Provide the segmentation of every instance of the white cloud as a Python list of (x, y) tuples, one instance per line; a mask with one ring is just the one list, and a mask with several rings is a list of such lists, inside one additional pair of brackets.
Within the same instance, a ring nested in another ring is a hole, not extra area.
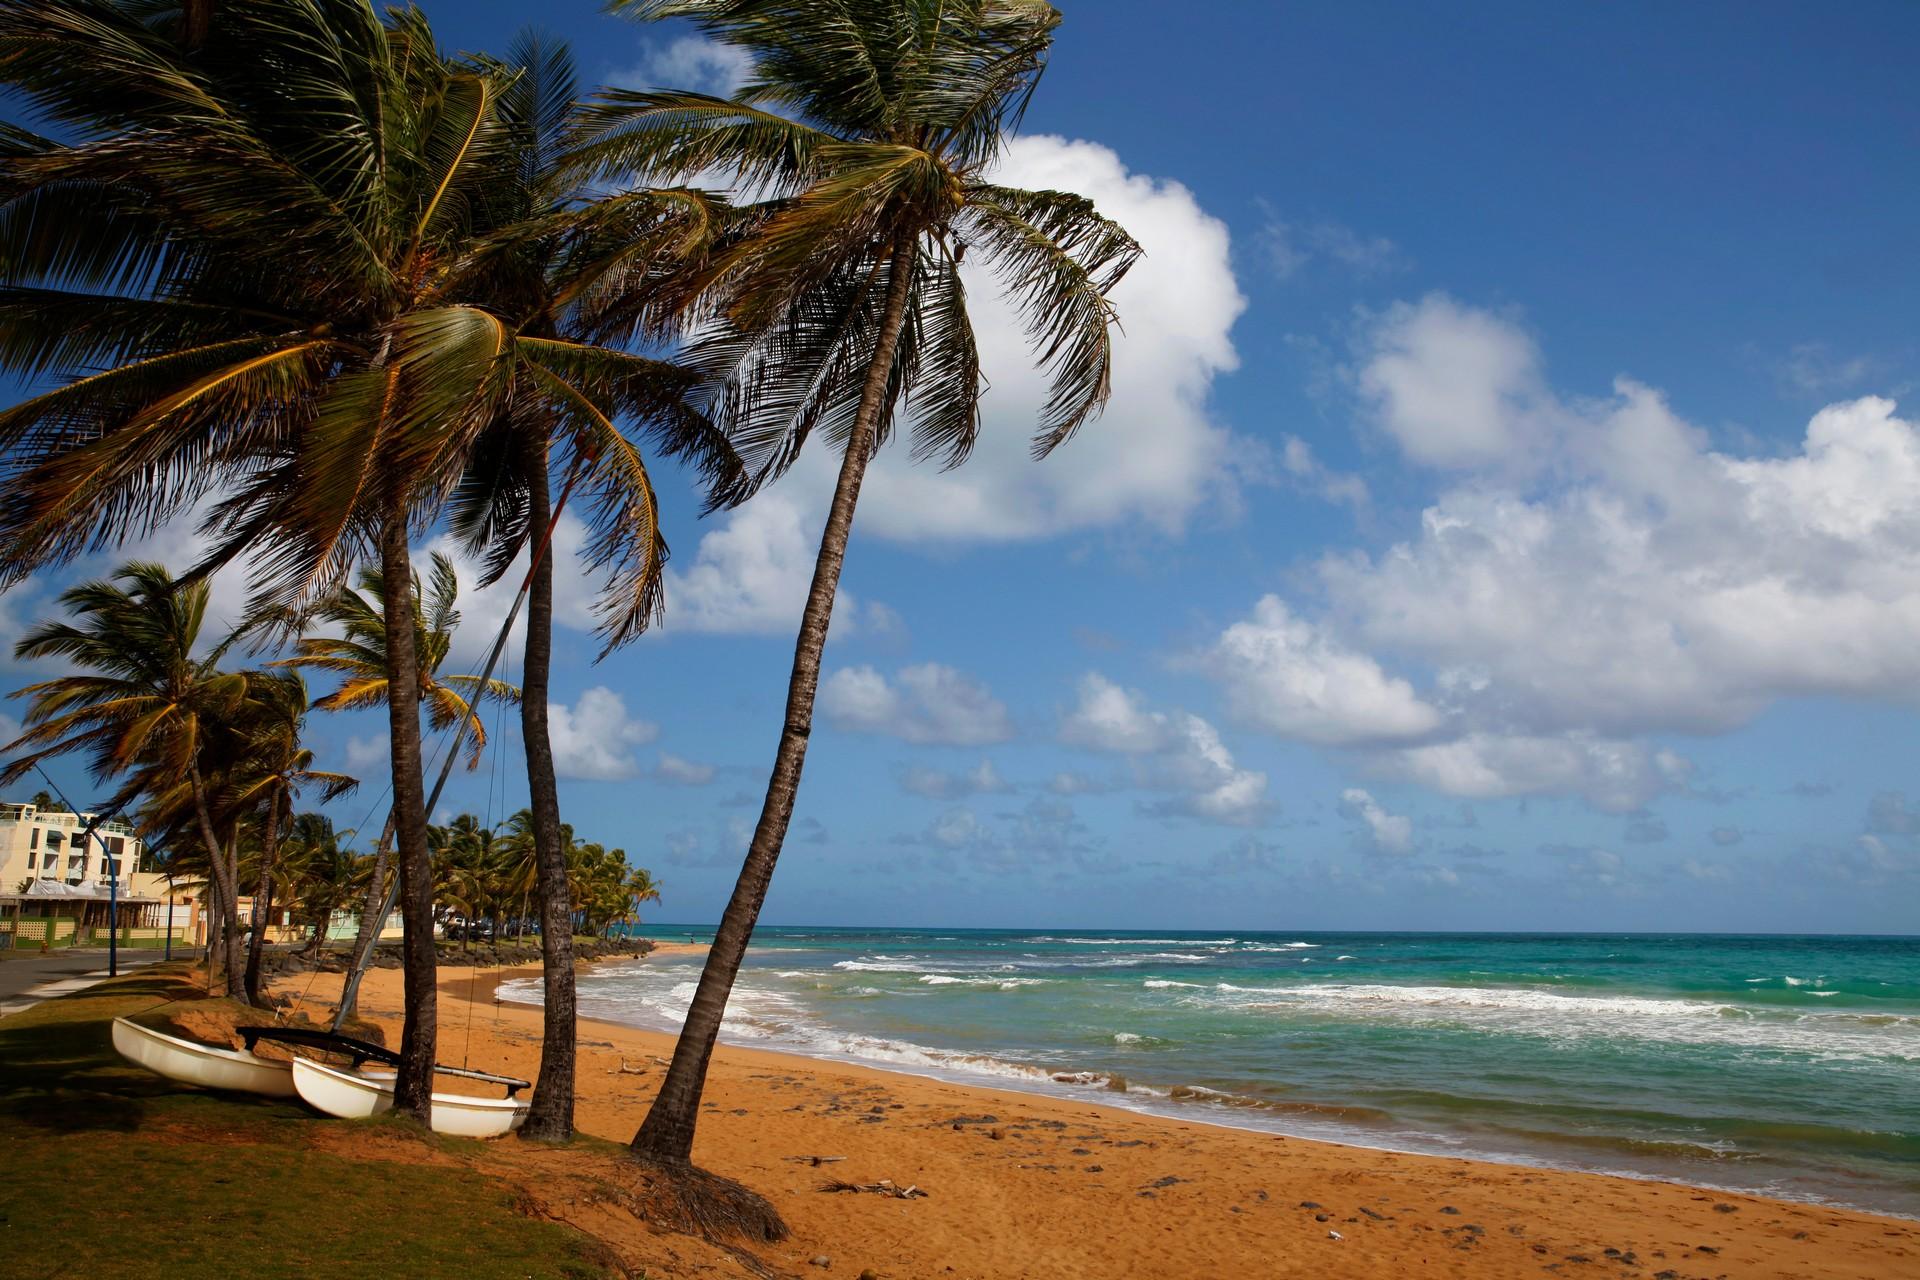
[(1503, 319), (1435, 294), (1416, 304), (1396, 303), (1373, 327), (1364, 341), (1358, 387), (1380, 424), (1413, 461), (1440, 467), (1510, 466), (1533, 458), (1550, 429), (1556, 408), (1540, 374), (1538, 352), (1529, 336)]
[(1618, 399), (1596, 411), (1587, 476), (1562, 492), (1534, 498), (1503, 488), (1464, 488), (1446, 493), (1423, 514), (1420, 533), (1379, 556), (1329, 559), (1321, 573), (1332, 602), (1369, 643), (1428, 661), (1468, 701), (1491, 704), (1530, 730), (1622, 734), (1668, 729), (1707, 734), (1738, 727), (1780, 697), (1822, 695), (1910, 700), (1920, 680), (1920, 648), (1910, 642), (1920, 624), (1920, 432), (1886, 401), (1871, 398), (1827, 408), (1811, 420), (1801, 452), (1782, 458), (1736, 458), (1706, 450), (1653, 392), (1623, 382)]
[(916, 744), (979, 745), (1011, 739), (1015, 729), (1004, 705), (981, 683), (955, 669), (934, 662), (901, 668), (891, 680), (869, 665), (838, 669), (820, 685), (819, 708), (832, 723), (844, 730), (888, 735)]
[[(1000, 295), (990, 269), (968, 260), (969, 301), (985, 373), (993, 384), (984, 398), (981, 438), (966, 465), (950, 471), (913, 463), (898, 443), (876, 457), (863, 490), (855, 533), (906, 543), (1016, 542), (1112, 525), (1146, 526), (1177, 533), (1203, 505), (1230, 510), (1236, 486), (1237, 441), (1207, 410), (1213, 379), (1238, 365), (1229, 330), (1245, 305), (1232, 273), (1227, 227), (1206, 213), (1183, 185), (1130, 172), (1114, 152), (1096, 144), (1034, 134), (1012, 140), (996, 176), (1004, 182), (1087, 194), (1139, 239), (1147, 253), (1113, 294), (1125, 331), (1117, 334), (1112, 399), (1104, 414), (1046, 462), (1033, 462), (1028, 451), (1050, 385), (1034, 366), (1018, 314)], [(787, 479), (733, 513), (701, 540), (692, 568), (669, 579), (669, 625), (709, 631), (790, 631), (799, 614), (839, 459), (815, 441)], [(861, 619), (864, 625), (883, 633), (880, 619)]]
[[(1060, 739), (1070, 744), (1134, 757), (1135, 785), (1175, 793), (1175, 797), (1152, 807), (1156, 810), (1236, 824), (1253, 822), (1266, 811), (1266, 773), (1240, 768), (1211, 723), (1190, 713), (1148, 710), (1139, 694), (1120, 687), (1097, 673), (1089, 673), (1079, 682), (1077, 704), (1062, 717)], [(1055, 778), (1054, 790), (1061, 791), (1062, 777), (1069, 778), (1068, 788), (1083, 783), (1075, 774)]]
[(1363, 823), (1373, 848), (1379, 852), (1394, 855), (1405, 855), (1412, 851), (1412, 822), (1408, 816), (1390, 814), (1366, 789), (1350, 788), (1342, 793), (1340, 806), (1342, 813)]
[[(765, 492), (727, 517), (725, 525), (702, 536), (692, 565), (685, 571), (667, 570), (668, 628), (702, 632), (778, 634), (795, 630), (804, 607), (817, 547), (818, 522), (808, 517), (796, 495), (782, 488)], [(837, 617), (844, 601), (835, 603)]]
[(1269, 595), (1257, 602), (1252, 618), (1228, 627), (1212, 648), (1189, 662), (1225, 685), (1235, 718), (1285, 737), (1326, 745), (1384, 744), (1415, 740), (1433, 733), (1442, 723), (1442, 712), (1418, 697), (1409, 681), (1388, 675), (1375, 659), (1341, 645), (1320, 628), (1293, 615), (1277, 596)]
[(561, 777), (597, 780), (614, 780), (635, 776), (639, 768), (630, 748), (652, 741), (659, 733), (656, 725), (629, 716), (622, 695), (604, 686), (595, 686), (582, 691), (572, 708), (556, 703), (549, 704), (549, 730), (557, 772)]
[(698, 92), (728, 98), (749, 78), (754, 65), (747, 51), (698, 36), (682, 36), (663, 44), (649, 43), (638, 62), (626, 69), (610, 73), (608, 82), (617, 87), (650, 90), (674, 90)]
[(1451, 741), (1377, 753), (1369, 759), (1376, 770), (1452, 796), (1487, 799), (1538, 794), (1578, 794), (1594, 807), (1608, 813), (1630, 813), (1676, 785), (1676, 779), (1644, 744), (1572, 734), (1554, 736), (1471, 732)]
[(1012, 789), (999, 775), (990, 760), (983, 758), (975, 768), (960, 772), (949, 772), (916, 766), (905, 770), (900, 779), (902, 788), (912, 793), (934, 798), (957, 798), (974, 795), (1008, 792)]
[[(1290, 738), (1357, 748), (1371, 771), (1467, 798), (1572, 793), (1609, 812), (1631, 813), (1662, 792), (1688, 787), (1692, 765), (1648, 740), (1655, 733), (1717, 734), (1740, 728), (1781, 699), (1825, 696), (1913, 704), (1920, 682), (1920, 428), (1875, 396), (1832, 405), (1814, 415), (1798, 448), (1776, 456), (1721, 452), (1655, 390), (1621, 377), (1606, 398), (1565, 399), (1548, 387), (1534, 342), (1508, 319), (1437, 297), (1391, 309), (1374, 328), (1359, 386), (1413, 460), (1467, 470), (1424, 509), (1417, 528), (1379, 553), (1330, 554), (1319, 563), (1320, 608), (1307, 618), (1271, 597), (1194, 662), (1223, 684), (1239, 717)], [(1424, 689), (1393, 669), (1425, 673)]]
[(0, 745), (13, 742), (22, 734), (24, 725), (15, 717), (5, 713), (0, 713)]
[(662, 781), (685, 786), (704, 786), (712, 782), (717, 772), (714, 765), (695, 762), (667, 752), (661, 752), (652, 776)]
[(1171, 738), (1166, 714), (1148, 711), (1142, 706), (1140, 696), (1117, 685), (1097, 673), (1087, 673), (1078, 685), (1078, 702), (1063, 719), (1060, 734), (1062, 741), (1092, 749), (1125, 753), (1141, 753), (1162, 749)]

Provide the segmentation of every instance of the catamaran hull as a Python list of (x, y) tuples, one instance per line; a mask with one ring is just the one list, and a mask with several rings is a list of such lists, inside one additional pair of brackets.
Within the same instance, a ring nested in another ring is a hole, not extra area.
[[(362, 1119), (387, 1112), (394, 1106), (393, 1076), (378, 1077), (347, 1072), (305, 1059), (294, 1060), (292, 1079), (299, 1096), (318, 1111), (341, 1118)], [(436, 1093), (432, 1094), (431, 1127), (437, 1133), (476, 1138), (502, 1137), (523, 1124), (531, 1104), (513, 1099), (486, 1099)]]
[(270, 1061), (245, 1051), (209, 1047), (162, 1033), (119, 1017), (112, 1024), (112, 1040), (117, 1053), (157, 1075), (179, 1082), (208, 1088), (253, 1093), (273, 1097), (293, 1097), (296, 1093), (290, 1063)]

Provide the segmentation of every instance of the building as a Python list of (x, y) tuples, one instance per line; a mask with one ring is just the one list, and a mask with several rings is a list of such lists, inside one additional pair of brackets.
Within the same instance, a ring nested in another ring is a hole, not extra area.
[(35, 803), (0, 803), (0, 929), (10, 935), (1, 945), (63, 945), (104, 939), (111, 904), (115, 904), (123, 942), (137, 944), (162, 942), (171, 903), (175, 939), (189, 937), (199, 913), (195, 894), (186, 886), (177, 887), (143, 864), (144, 846), (130, 824), (109, 818), (88, 829), (96, 815), (57, 811)]

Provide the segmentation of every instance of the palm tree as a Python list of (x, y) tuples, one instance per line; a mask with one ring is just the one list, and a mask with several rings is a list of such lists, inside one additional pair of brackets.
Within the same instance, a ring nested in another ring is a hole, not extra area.
[[(471, 287), (527, 333), (564, 343), (630, 339), (663, 275), (705, 245), (721, 219), (720, 203), (701, 193), (638, 191), (602, 200), (586, 199), (564, 157), (564, 143), (582, 129), (573, 61), (566, 46), (534, 32), (518, 36), (500, 69), (512, 77), (500, 104), (513, 158), (511, 178), (493, 197), (512, 206), (513, 226), (478, 253)], [(530, 853), (539, 883), (544, 992), (541, 1067), (528, 1118), (517, 1132), (522, 1139), (562, 1142), (572, 1136), (576, 1043), (576, 997), (565, 852), (548, 718), (553, 606), (553, 562), (542, 546), (574, 485), (570, 478), (555, 502), (551, 482), (560, 413), (597, 411), (539, 394), (521, 399), (501, 430), (487, 433), (455, 499), (453, 524), (499, 574), (519, 549), (531, 543), (521, 715), (530, 797)], [(637, 524), (625, 554), (628, 580), (613, 579), (605, 608), (622, 623), (606, 632), (606, 652), (634, 637), (659, 608), (659, 567), (666, 545)], [(689, 421), (667, 445), (695, 462), (716, 503), (745, 497), (739, 460), (724, 436), (708, 430), (696, 446)], [(662, 379), (662, 393), (678, 396), (685, 385)], [(654, 591), (640, 615), (626, 603)]]
[(305, 954), (316, 961), (324, 946), (332, 915), (357, 897), (354, 890), (361, 872), (360, 861), (344, 848), (331, 820), (321, 813), (300, 813), (293, 816), (281, 845), (280, 867), (285, 899), (296, 906), (310, 924), (312, 935)]
[(243, 987), (248, 1003), (260, 1005), (259, 982), (266, 924), (273, 906), (276, 864), (286, 823), (292, 817), (295, 795), (308, 786), (319, 786), (323, 802), (337, 799), (358, 787), (358, 781), (350, 776), (313, 769), (313, 752), (300, 742), (309, 703), (305, 681), (295, 672), (255, 673), (249, 682), (248, 697), (237, 715), (243, 748), (241, 759), (231, 776), (232, 793), (226, 802), (236, 810), (257, 812), (261, 833), (252, 912), (252, 926)]
[(102, 807), (111, 812), (121, 808), (160, 776), (183, 788), (183, 810), (206, 855), (223, 939), (226, 986), (230, 994), (241, 990), (235, 850), (215, 827), (215, 795), (205, 767), (218, 745), (214, 741), (245, 701), (251, 683), (246, 675), (219, 670), (224, 644), (203, 655), (197, 654), (209, 596), (206, 583), (177, 584), (162, 565), (132, 561), (106, 580), (79, 583), (59, 596), (60, 609), (74, 621), (44, 622), (14, 646), (17, 659), (62, 658), (82, 672), (30, 685), (11, 696), (30, 699), (24, 734), (0, 751), (25, 751), (0, 771), (0, 786), (9, 785), (46, 758), (86, 751), (94, 778), (131, 777)]
[(142, 0), (0, 0), (0, 84), (62, 131), (61, 142), (10, 126), (0, 132), (0, 372), (72, 379), (0, 414), (0, 589), (51, 563), (146, 530), (222, 495), (202, 526), (216, 541), (200, 572), (250, 550), (262, 599), (300, 605), (331, 594), (360, 559), (378, 556), (388, 630), (390, 766), (403, 898), (406, 1013), (395, 1107), (426, 1117), (436, 1034), (432, 899), (418, 714), (420, 658), (414, 643), (408, 535), (445, 503), (490, 432), (527, 406), (547, 404), (559, 464), (588, 496), (589, 556), (623, 594), (604, 615), (613, 638), (640, 627), (657, 601), (658, 527), (644, 463), (615, 422), (638, 421), (667, 449), (699, 455), (706, 425), (663, 388), (685, 385), (679, 372), (608, 347), (538, 336), (480, 294), (472, 275), (513, 216), (510, 131), (500, 109), (509, 80), (495, 69), (446, 61), (417, 9), (377, 13), (369, 0), (238, 0), (181, 11)]
[[(386, 704), (390, 658), (385, 615), (378, 604), (385, 596), (384, 572), (370, 565), (359, 571), (359, 591), (344, 588), (314, 609), (312, 619), (340, 627), (339, 636), (309, 635), (296, 640), (294, 656), (269, 664), (327, 671), (340, 677), (339, 687), (314, 703), (315, 709), (330, 711), (362, 709)], [(466, 767), (477, 769), (486, 743), (484, 720), (475, 707), (483, 696), (517, 703), (521, 691), (504, 681), (491, 680), (483, 691), (476, 675), (441, 674), (459, 624), (457, 575), (449, 557), (435, 551), (425, 592), (415, 574), (412, 592), (414, 647), (418, 660), (418, 700), (435, 732), (462, 724), (470, 743)], [(375, 847), (372, 874), (362, 909), (353, 956), (363, 956), (378, 929), (385, 899), (393, 825), (390, 817)], [(350, 1016), (357, 989), (348, 988), (343, 1016)]]
[(663, 184), (716, 174), (757, 197), (698, 269), (683, 273), (679, 294), (655, 305), (685, 324), (704, 324), (689, 358), (715, 374), (714, 412), (761, 481), (789, 467), (817, 427), (844, 451), (796, 644), (783, 726), (763, 808), (660, 1093), (633, 1142), (635, 1154), (672, 1168), (687, 1167), (713, 1043), (788, 828), (807, 748), (822, 650), (865, 470), (906, 402), (916, 458), (962, 463), (976, 438), (983, 385), (959, 267), (968, 250), (983, 256), (1023, 311), (1035, 350), (1054, 381), (1032, 452), (1043, 458), (1099, 411), (1109, 391), (1113, 310), (1107, 296), (1140, 252), (1128, 234), (1076, 194), (1014, 189), (991, 181), (991, 168), (1038, 82), (1060, 14), (1040, 0), (617, 0), (613, 7), (642, 20), (681, 19), (755, 58), (755, 74), (733, 101), (686, 92), (604, 92), (591, 111), (597, 134), (580, 148), (576, 163), (603, 177), (634, 173)]

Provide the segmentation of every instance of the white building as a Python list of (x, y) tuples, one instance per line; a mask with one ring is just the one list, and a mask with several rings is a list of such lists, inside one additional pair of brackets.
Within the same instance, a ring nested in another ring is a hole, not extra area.
[(104, 929), (109, 901), (116, 899), (120, 908), (119, 925), (143, 935), (153, 933), (170, 899), (176, 904), (175, 934), (181, 937), (197, 917), (192, 894), (184, 888), (174, 893), (163, 876), (140, 869), (144, 846), (132, 827), (119, 820), (107, 819), (86, 830), (96, 815), (51, 811), (29, 803), (0, 803), (0, 905), (0, 911), (12, 917), (11, 928), (0, 918), (0, 931), (15, 935), (0, 942), (19, 946), (42, 940), (54, 944), (82, 940), (82, 930)]

